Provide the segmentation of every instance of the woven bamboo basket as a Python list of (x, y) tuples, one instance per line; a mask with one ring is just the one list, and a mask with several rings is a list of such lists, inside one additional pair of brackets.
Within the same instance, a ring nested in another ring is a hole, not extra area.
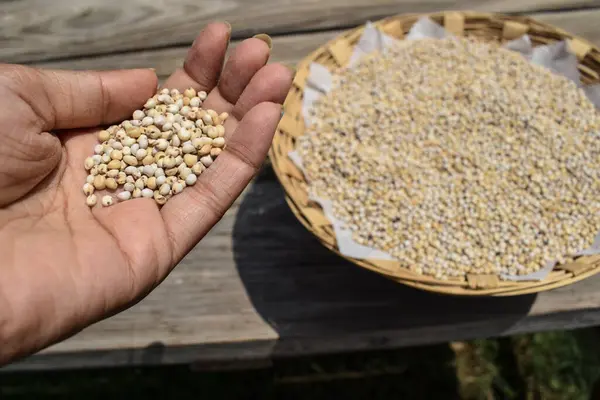
[[(319, 239), (324, 246), (339, 254), (333, 229), (319, 205), (309, 201), (304, 175), (286, 155), (295, 148), (296, 139), (304, 133), (304, 121), (302, 115), (302, 95), (311, 62), (316, 62), (332, 70), (346, 65), (364, 29), (362, 25), (339, 36), (317, 49), (299, 63), (292, 87), (284, 105), (285, 113), (278, 127), (269, 155), (274, 169), (285, 190), (287, 203), (300, 222)], [(556, 266), (543, 281), (504, 281), (495, 275), (468, 275), (463, 278), (443, 280), (414, 273), (394, 261), (347, 259), (361, 267), (374, 271), (404, 284), (425, 290), (445, 294), (479, 296), (511, 296), (540, 292), (568, 285), (588, 277), (600, 271), (600, 255), (579, 257), (573, 263)], [(525, 34), (529, 35), (534, 46), (546, 44), (567, 39), (571, 51), (578, 57), (582, 83), (587, 84), (600, 82), (600, 50), (585, 40), (562, 30), (526, 17), (474, 12), (442, 12), (426, 15), (455, 35), (476, 37), (482, 40), (503, 42), (515, 39)], [(388, 35), (401, 39), (407, 34), (414, 23), (425, 14), (402, 14), (378, 21), (374, 24)]]

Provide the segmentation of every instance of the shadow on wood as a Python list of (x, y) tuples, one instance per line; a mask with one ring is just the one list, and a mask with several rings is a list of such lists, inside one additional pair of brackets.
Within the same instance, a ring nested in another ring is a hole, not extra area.
[[(327, 346), (341, 349), (367, 349), (426, 344), (451, 340), (500, 335), (528, 313), (536, 295), (507, 298), (464, 298), (436, 295), (407, 287), (354, 265), (326, 249), (296, 220), (285, 202), (282, 189), (270, 168), (265, 168), (243, 200), (238, 213), (233, 232), (233, 251), (240, 277), (257, 312), (277, 331), (279, 338), (274, 355), (293, 353), (299, 346), (309, 352), (332, 351)], [(312, 343), (320, 343), (314, 348), (305, 349)]]

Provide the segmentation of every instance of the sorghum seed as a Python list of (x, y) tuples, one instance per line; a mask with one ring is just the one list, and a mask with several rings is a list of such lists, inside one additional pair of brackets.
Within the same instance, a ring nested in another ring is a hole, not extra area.
[(166, 197), (157, 192), (154, 192), (154, 198), (157, 204), (162, 205), (163, 205), (166, 203), (167, 199)]
[(195, 184), (197, 180), (197, 176), (194, 174), (189, 174), (185, 179), (185, 181), (186, 185), (191, 186)]
[(157, 188), (157, 183), (156, 185), (157, 178), (153, 176), (152, 176), (147, 180), (146, 185), (146, 187), (153, 190)]
[(110, 136), (110, 134), (109, 132), (105, 130), (102, 130), (98, 132), (98, 139), (100, 142), (104, 142), (109, 140)]
[(176, 168), (170, 168), (172, 169), (168, 169), (165, 171), (165, 175), (168, 177), (176, 175), (178, 173), (178, 169)]
[(210, 144), (209, 144), (202, 146), (198, 151), (198, 155), (200, 156), (204, 156), (210, 154), (212, 147)]
[(169, 194), (171, 189), (170, 185), (165, 183), (166, 184), (161, 185), (159, 191), (160, 194), (164, 196), (168, 195)]
[(113, 150), (110, 156), (112, 160), (119, 160), (119, 161), (123, 158), (123, 154), (122, 151), (118, 150)]
[(110, 195), (106, 195), (104, 196), (103, 196), (101, 201), (103, 206), (106, 207), (108, 207), (112, 205), (113, 204), (113, 200), (111, 196)]
[(129, 191), (122, 191), (117, 194), (117, 198), (121, 201), (125, 201), (130, 199), (131, 197), (131, 192)]
[(128, 155), (123, 157), (123, 161), (127, 164), (131, 166), (136, 166), (138, 165), (138, 161), (137, 158), (131, 155)]
[(156, 186), (159, 187), (166, 182), (167, 177), (164, 175), (160, 175), (162, 176), (156, 177)]
[(83, 191), (85, 195), (89, 195), (93, 194), (95, 189), (93, 185), (89, 183), (85, 183), (83, 186)]
[(185, 154), (185, 155), (183, 158), (185, 165), (189, 166), (187, 167), (191, 167), (198, 162), (198, 157), (197, 155), (189, 154)]
[(214, 147), (221, 148), (224, 146), (225, 142), (224, 138), (222, 137), (218, 137), (212, 140), (212, 144)]
[(87, 157), (84, 162), (84, 166), (86, 170), (90, 171), (95, 164), (95, 163), (94, 159), (91, 157)]
[(145, 198), (151, 198), (154, 196), (154, 192), (153, 190), (148, 188), (143, 188), (141, 192), (141, 196)]
[(213, 159), (209, 156), (205, 156), (201, 158), (200, 161), (204, 166), (208, 167), (213, 163)]
[(96, 175), (94, 179), (93, 185), (97, 190), (101, 190), (105, 189), (105, 177), (102, 175)]
[(155, 160), (153, 156), (152, 155), (148, 155), (142, 160), (142, 164), (145, 166), (153, 164)]
[(172, 188), (172, 192), (174, 195), (182, 192), (184, 188), (183, 184), (179, 183), (181, 182), (177, 182), (173, 184)]
[(105, 181), (105, 185), (107, 189), (112, 190), (114, 190), (119, 186), (114, 178), (107, 178)]
[(113, 170), (119, 170), (121, 167), (121, 161), (119, 160), (112, 160), (108, 163), (107, 167), (108, 169)]
[(127, 175), (123, 172), (119, 172), (117, 178), (117, 183), (120, 185), (122, 185), (126, 183), (126, 181)]
[(135, 110), (137, 111), (134, 111), (132, 116), (134, 120), (138, 120), (140, 121), (145, 117), (145, 113), (144, 112), (140, 110)]
[(206, 168), (203, 163), (199, 162), (200, 163), (195, 164), (191, 169), (194, 174), (196, 175), (200, 175)]
[(86, 202), (87, 206), (92, 207), (96, 205), (97, 203), (97, 196), (94, 194), (90, 194), (90, 195), (86, 197)]

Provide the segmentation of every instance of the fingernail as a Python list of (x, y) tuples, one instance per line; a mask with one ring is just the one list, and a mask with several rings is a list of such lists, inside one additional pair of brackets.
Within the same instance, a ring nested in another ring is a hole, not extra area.
[(262, 33), (254, 36), (253, 37), (257, 39), (261, 40), (267, 44), (270, 50), (271, 48), (272, 50), (272, 40), (270, 36), (266, 34)]
[(232, 29), (232, 27), (230, 23), (226, 21), (224, 21), (224, 24), (226, 24), (230, 33), (231, 33)]

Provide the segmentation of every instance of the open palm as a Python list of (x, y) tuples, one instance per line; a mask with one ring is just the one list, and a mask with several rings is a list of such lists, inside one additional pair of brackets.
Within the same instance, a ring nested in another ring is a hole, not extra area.
[(201, 32), (188, 54), (183, 68), (175, 72), (163, 85), (168, 88), (205, 90), (209, 95), (203, 106), (231, 114), (225, 124), (227, 148), (211, 166), (199, 176), (198, 182), (170, 200), (160, 210), (153, 199), (138, 198), (107, 208), (87, 208), (82, 188), (87, 174), (83, 167), (84, 160), (92, 152), (99, 126), (131, 118), (131, 113), (156, 92), (157, 80), (152, 70), (91, 72), (44, 71), (18, 66), (0, 66), (0, 106), (4, 122), (0, 126), (0, 311), (0, 364), (35, 351), (66, 337), (94, 322), (134, 304), (163, 280), (175, 265), (216, 223), (251, 179), (264, 159), (280, 116), (281, 106), (291, 82), (292, 72), (278, 64), (266, 65), (270, 48), (264, 40), (248, 39), (236, 48), (223, 67), (230, 31), (226, 24), (211, 24)]

